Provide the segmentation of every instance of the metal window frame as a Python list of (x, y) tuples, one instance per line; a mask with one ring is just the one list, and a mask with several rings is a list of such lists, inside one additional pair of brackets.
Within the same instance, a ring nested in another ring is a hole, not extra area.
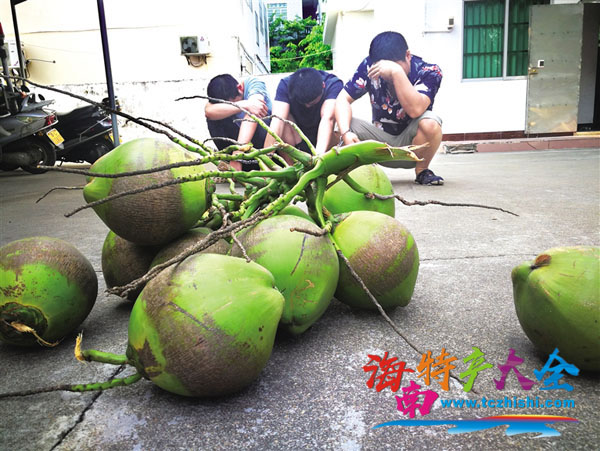
[(463, 0), (461, 7), (462, 26), (461, 41), (461, 53), (460, 58), (461, 78), (461, 82), (501, 81), (502, 80), (520, 80), (527, 79), (527, 75), (507, 76), (508, 44), (508, 28), (510, 0), (504, 0), (505, 4), (503, 31), (504, 30), (502, 56), (502, 76), (498, 77), (465, 78), (463, 75), (464, 69), (464, 43), (465, 35), (464, 31), (465, 27), (464, 19), (465, 9), (465, 5), (467, 2), (480, 1), (482, 0)]

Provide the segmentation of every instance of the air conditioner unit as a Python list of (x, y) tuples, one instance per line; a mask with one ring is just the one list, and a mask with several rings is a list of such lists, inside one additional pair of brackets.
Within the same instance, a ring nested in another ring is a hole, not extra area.
[(203, 36), (180, 36), (181, 54), (184, 55), (206, 55), (210, 53), (210, 45), (207, 37)]

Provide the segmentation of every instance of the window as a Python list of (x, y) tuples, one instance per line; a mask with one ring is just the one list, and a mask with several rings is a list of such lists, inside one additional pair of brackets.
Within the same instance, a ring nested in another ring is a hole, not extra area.
[(276, 16), (280, 17), (283, 19), (287, 19), (287, 3), (271, 3), (267, 5), (267, 6), (269, 18), (269, 22), (273, 20), (275, 15)]
[(529, 10), (531, 5), (549, 4), (549, 0), (466, 0), (464, 6), (463, 78), (488, 78), (526, 75), (528, 63), (528, 38)]

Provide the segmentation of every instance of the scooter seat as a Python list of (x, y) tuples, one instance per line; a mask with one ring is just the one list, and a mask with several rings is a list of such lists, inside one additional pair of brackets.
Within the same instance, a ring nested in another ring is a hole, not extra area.
[(79, 107), (67, 112), (58, 112), (57, 115), (59, 121), (73, 121), (83, 117), (89, 117), (96, 111), (96, 107), (92, 105), (88, 105)]

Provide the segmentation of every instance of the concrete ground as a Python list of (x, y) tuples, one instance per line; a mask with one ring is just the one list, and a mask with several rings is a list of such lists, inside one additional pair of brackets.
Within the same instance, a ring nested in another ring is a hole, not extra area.
[[(46, 450), (99, 449), (103, 450), (224, 449), (478, 449), (598, 449), (600, 387), (598, 375), (564, 376), (574, 391), (540, 389), (540, 384), (525, 392), (513, 372), (508, 376), (504, 390), (497, 390), (493, 380), (501, 377), (497, 366), (506, 363), (510, 348), (525, 361), (518, 368), (524, 376), (535, 380), (533, 370), (542, 368), (548, 357), (538, 354), (520, 327), (514, 310), (510, 269), (554, 246), (600, 245), (600, 151), (592, 149), (437, 155), (432, 168), (447, 180), (444, 187), (425, 187), (414, 185), (412, 170), (387, 170), (396, 192), (408, 200), (431, 200), (483, 204), (511, 210), (519, 217), (488, 209), (460, 207), (396, 205), (396, 217), (413, 232), (422, 259), (412, 303), (389, 314), (418, 353), (376, 313), (355, 311), (334, 300), (323, 317), (300, 338), (278, 337), (270, 360), (258, 380), (239, 394), (222, 399), (190, 399), (170, 394), (144, 380), (132, 386), (81, 394), (62, 391), (0, 399), (0, 450)], [(88, 209), (68, 219), (62, 215), (84, 202), (80, 191), (56, 191), (39, 203), (34, 202), (51, 187), (84, 185), (83, 176), (49, 173), (34, 176), (19, 171), (0, 174), (0, 245), (25, 237), (43, 234), (71, 241), (93, 264), (100, 282), (97, 303), (82, 327), (85, 348), (120, 353), (126, 351), (129, 302), (105, 293), (100, 260), (107, 227)], [(0, 393), (65, 384), (108, 380), (119, 372), (119, 367), (94, 363), (81, 364), (73, 358), (74, 334), (52, 349), (23, 349), (0, 344)], [(457, 358), (448, 392), (433, 380), (428, 388), (418, 373), (405, 373), (402, 389), (414, 382), (440, 395), (428, 415), (416, 414), (414, 420), (441, 420), (442, 425), (373, 427), (384, 422), (411, 419), (398, 410), (396, 398), (404, 391), (368, 389), (367, 354), (394, 356), (415, 371), (423, 353), (438, 357), (443, 350)], [(449, 422), (501, 415), (560, 415), (578, 420), (549, 425), (561, 435), (537, 437), (537, 433), (510, 434), (505, 426), (453, 435)], [(443, 408), (440, 400), (481, 400), (492, 399), (574, 400), (574, 407), (530, 408)], [(480, 372), (470, 393), (465, 393), (457, 381), (468, 365), (462, 362), (477, 346), (494, 367)]]

